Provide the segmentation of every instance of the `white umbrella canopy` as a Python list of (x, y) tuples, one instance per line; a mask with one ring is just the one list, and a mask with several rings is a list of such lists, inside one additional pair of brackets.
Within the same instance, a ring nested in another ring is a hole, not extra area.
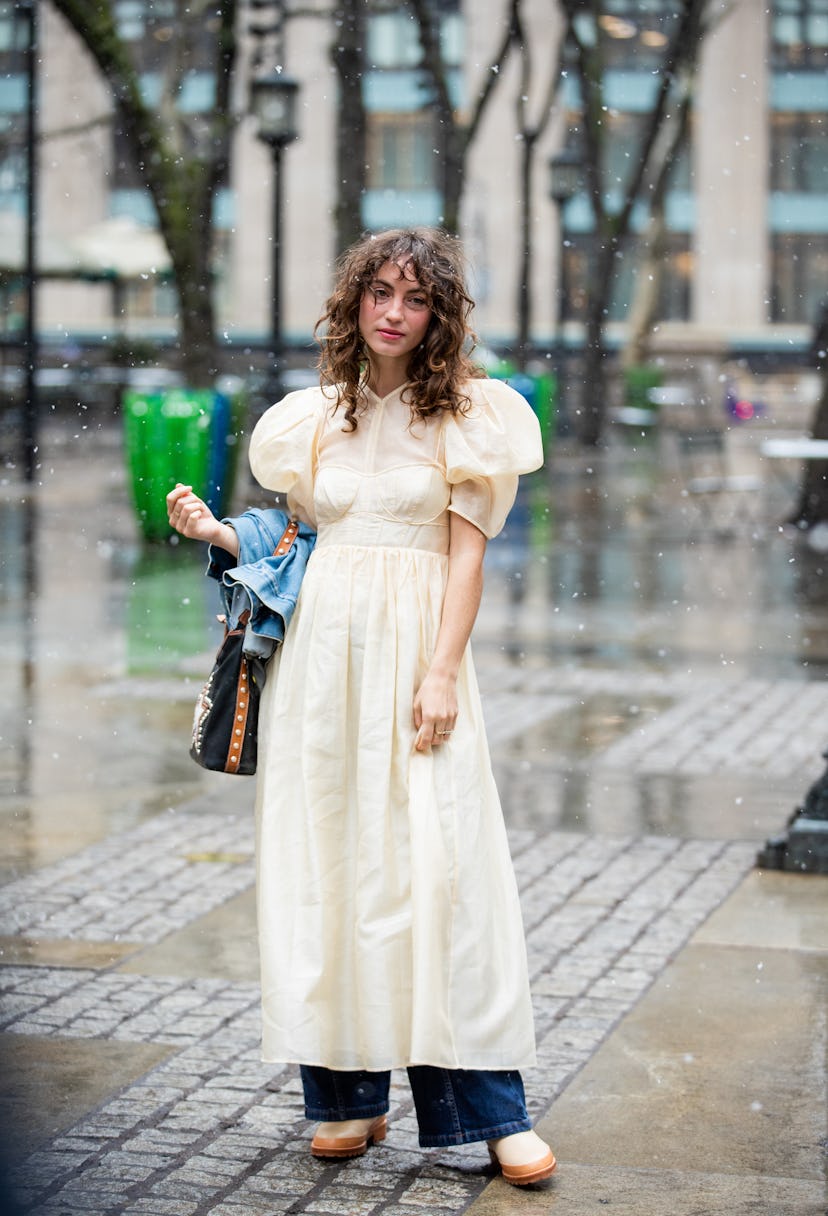
[[(117, 217), (102, 221), (71, 238), (58, 238), (40, 226), (37, 235), (36, 247), (38, 276), (42, 278), (113, 279), (129, 280), (169, 272), (171, 264), (167, 249), (158, 233), (128, 217)], [(25, 217), (18, 212), (4, 211), (0, 213), (0, 272), (22, 273), (25, 269)]]
[(129, 217), (116, 217), (101, 222), (71, 240), (70, 248), (79, 265), (85, 273), (100, 274), (122, 279), (132, 279), (170, 272), (171, 261), (165, 245), (157, 231), (139, 224)]

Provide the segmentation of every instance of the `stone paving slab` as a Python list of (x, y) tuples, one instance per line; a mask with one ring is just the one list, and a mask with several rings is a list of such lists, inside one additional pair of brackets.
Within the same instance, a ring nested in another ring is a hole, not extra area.
[(595, 762), (602, 768), (620, 768), (634, 763), (637, 772), (697, 774), (737, 772), (755, 772), (762, 775), (795, 776), (816, 763), (828, 744), (828, 682), (769, 681), (753, 679), (719, 685), (712, 683), (681, 698), (677, 704), (644, 723), (604, 751)]
[(761, 777), (799, 777), (804, 769), (820, 768), (820, 757), (828, 745), (828, 681), (747, 679), (696, 673), (630, 672), (583, 668), (500, 669), (484, 664), (479, 672), (488, 730), (496, 730), (500, 707), (513, 689), (518, 695), (518, 706), (511, 711), (509, 738), (541, 720), (535, 709), (553, 691), (563, 703), (558, 711), (552, 706), (546, 716), (565, 711), (592, 696), (613, 695), (623, 698), (637, 715), (642, 697), (658, 698), (663, 704), (631, 719), (621, 738), (607, 746), (594, 749), (589, 756), (589, 767), (649, 774), (757, 773)]
[[(555, 553), (526, 569), (525, 592), (513, 594), (523, 571), (519, 537), (491, 547), (493, 575), (477, 631), (476, 657), (495, 760), (515, 778), (510, 833), (526, 922), (538, 1034), (538, 1066), (526, 1075), (530, 1111), (539, 1117), (583, 1069), (706, 918), (752, 866), (758, 839), (735, 843), (726, 837), (751, 833), (751, 818), (714, 826), (707, 820), (623, 815), (624, 782), (648, 781), (646, 796), (678, 802), (682, 783), (662, 778), (718, 774), (710, 815), (721, 816), (728, 775), (753, 796), (783, 778), (803, 791), (824, 747), (825, 686), (803, 680), (748, 680), (757, 647), (770, 650), (762, 670), (799, 670), (798, 635), (776, 648), (791, 631), (791, 606), (751, 594), (757, 562), (754, 544), (721, 552), (705, 546), (668, 552), (660, 566), (684, 599), (703, 605), (689, 625), (661, 594), (629, 595), (625, 580), (640, 568), (635, 551), (611, 575), (623, 597), (583, 596), (578, 571), (555, 570)], [(140, 974), (141, 951), (198, 928), (250, 889), (253, 880), (252, 791), (241, 785), (227, 814), (205, 784), (199, 797), (124, 831), (0, 887), (0, 934), (22, 946), (0, 976), (6, 1050), (39, 1044), (71, 1065), (94, 1049), (161, 1062), (107, 1078), (106, 1099), (90, 1101), (15, 1167), (14, 1184), (27, 1211), (65, 1216), (250, 1216), (313, 1212), (352, 1216), (452, 1216), (468, 1209), (491, 1179), (484, 1148), (421, 1151), (405, 1074), (393, 1074), (390, 1139), (361, 1160), (333, 1166), (310, 1158), (297, 1069), (260, 1063), (257, 986), (191, 973)], [(100, 801), (102, 831), (121, 792), (147, 782), (159, 745), (176, 755), (169, 787), (153, 787), (152, 812), (165, 805), (167, 788), (185, 788), (178, 744), (144, 729), (145, 702), (170, 706), (182, 724), (210, 656), (206, 651), (125, 675), (122, 632), (100, 629), (86, 691), (95, 724), (79, 767), (66, 763), (78, 743), (71, 713), (45, 720), (57, 744), (47, 787), (53, 816), (74, 825), (75, 800), (89, 801), (88, 778), (97, 764), (112, 787)], [(42, 497), (43, 555), (61, 579), (77, 578), (76, 613), (62, 590), (39, 627), (40, 648), (73, 672), (78, 655), (66, 651), (78, 621), (87, 627), (89, 578), (107, 594), (129, 594), (123, 576), (101, 578), (96, 562), (120, 560), (134, 540), (117, 463), (108, 452), (95, 477), (49, 477)], [(553, 1195), (508, 1192), (498, 1210), (543, 1210), (578, 1193), (589, 1203), (607, 1198), (624, 1211), (640, 1213), (643, 1171), (601, 1175), (569, 1165)], [(562, 787), (601, 782), (610, 812), (596, 831), (549, 831), (554, 779)], [(97, 519), (101, 485), (110, 486), (104, 533), (71, 553), (65, 547), (65, 505)], [(658, 1177), (656, 1210), (697, 1211), (697, 1177), (676, 1172)], [(782, 1180), (762, 1178), (748, 1188), (755, 1210), (798, 1212)], [(98, 725), (123, 706), (134, 708), (128, 745), (109, 746)], [(566, 731), (574, 717), (613, 719), (611, 729), (570, 746)], [(719, 613), (732, 603), (748, 611), (755, 627), (721, 632)], [(789, 553), (786, 545), (764, 551), (762, 580), (770, 583)], [(6, 633), (0, 645), (16, 680), (17, 650)], [(718, 583), (712, 618), (707, 590), (714, 561)], [(795, 604), (796, 620), (817, 621), (816, 608)], [(533, 807), (534, 822), (524, 826), (520, 804)], [(679, 661), (668, 649), (677, 625)], [(123, 953), (132, 954), (129, 972), (118, 970)], [(551, 654), (573, 654), (571, 662), (550, 662)], [(606, 542), (617, 551), (618, 530)]]
[[(141, 974), (140, 953), (227, 906), (254, 882), (252, 785), (221, 812), (206, 793), (0, 888), (0, 931), (7, 941), (51, 943), (60, 967), (32, 952), (29, 961), (0, 970), (0, 1026), (9, 1045), (38, 1037), (71, 1053), (76, 1043), (159, 1045), (170, 1054), (160, 1063), (19, 1163), (12, 1177), (24, 1211), (67, 1216), (248, 1216), (313, 1212), (352, 1216), (454, 1216), (480, 1197), (491, 1177), (484, 1148), (422, 1151), (404, 1072), (392, 1077), (392, 1132), (385, 1144), (359, 1161), (333, 1165), (310, 1158), (297, 1069), (261, 1064), (258, 985), (219, 977)], [(536, 830), (532, 825), (509, 830), (525, 921), (538, 1041), (538, 1065), (525, 1075), (530, 1112), (537, 1118), (561, 1094), (682, 947), (753, 865), (756, 841)], [(572, 714), (593, 703), (627, 706), (608, 742), (566, 759), (568, 772), (635, 774), (750, 773), (755, 780), (796, 775), (821, 752), (828, 699), (824, 685), (705, 676), (581, 668), (496, 669), (484, 662), (480, 672), (494, 757), (512, 756), (524, 735), (536, 732), (525, 761), (543, 783), (539, 729), (555, 731)], [(764, 748), (761, 777), (757, 744), (776, 724), (778, 747)], [(84, 946), (118, 945), (114, 957), (83, 951)], [(116, 970), (124, 953), (134, 951), (129, 971)], [(795, 747), (778, 738), (779, 729), (799, 739)]]
[(81, 851), (8, 884), (0, 889), (0, 934), (36, 934), (40, 938), (69, 938), (92, 942), (117, 941), (153, 943), (249, 887), (254, 880), (253, 865), (254, 832), (252, 815), (241, 816), (200, 808), (190, 814), (185, 807), (151, 819), (127, 832), (115, 833)]
[[(315, 1162), (306, 1151), (310, 1130), (303, 1117), (297, 1069), (260, 1063), (257, 986), (44, 967), (9, 967), (0, 972), (7, 1034), (39, 1034), (69, 1044), (73, 1037), (169, 1044), (174, 1050), (169, 1058), (21, 1163), (12, 1176), (24, 1211), (49, 1213), (164, 1214), (316, 1212), (446, 1216), (464, 1211), (490, 1179), (484, 1150), (422, 1151), (417, 1144), (416, 1122), (404, 1074), (393, 1074), (391, 1136), (381, 1149), (345, 1166)], [(539, 1115), (574, 1076), (707, 915), (730, 892), (753, 861), (753, 848), (744, 844), (654, 838), (592, 837), (553, 831), (542, 838), (515, 832), (513, 846), (525, 917), (538, 1032), (538, 1066), (527, 1073), (527, 1097), (532, 1115)], [(185, 833), (177, 835), (179, 847), (188, 847)]]

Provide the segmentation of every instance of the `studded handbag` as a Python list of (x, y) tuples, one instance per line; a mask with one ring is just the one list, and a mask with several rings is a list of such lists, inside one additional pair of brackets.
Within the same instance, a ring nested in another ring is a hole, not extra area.
[[(209, 770), (239, 775), (251, 775), (256, 772), (257, 762), (259, 705), (267, 674), (266, 661), (245, 652), (245, 640), (250, 613), (244, 610), (232, 627), (225, 617), (225, 632), (212, 669), (196, 700), (190, 755), (202, 767)], [(274, 551), (274, 556), (285, 556), (298, 534), (298, 524), (291, 520)]]

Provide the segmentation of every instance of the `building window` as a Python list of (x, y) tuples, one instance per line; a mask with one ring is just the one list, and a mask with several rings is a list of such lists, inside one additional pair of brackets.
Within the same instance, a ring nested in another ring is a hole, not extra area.
[(775, 0), (773, 7), (771, 33), (771, 63), (774, 68), (828, 68), (828, 0)]
[(813, 325), (826, 295), (828, 280), (828, 234), (789, 234), (776, 233), (772, 238), (772, 275), (771, 320), (775, 322)]
[[(416, 18), (404, 9), (394, 8), (386, 11), (379, 11), (370, 15), (368, 23), (367, 60), (371, 69), (417, 68), (422, 56)], [(463, 19), (458, 6), (458, 0), (442, 0), (438, 8), (440, 23), (440, 38), (442, 58), (446, 66), (461, 67), (463, 62)]]
[[(606, 68), (637, 71), (661, 68), (664, 51), (671, 38), (678, 19), (675, 4), (670, 0), (639, 0), (638, 4), (627, 0), (607, 0), (597, 21), (603, 52), (603, 63)], [(588, 43), (596, 41), (594, 16), (585, 9), (576, 15), (575, 21), (582, 39)]]
[[(182, 25), (178, 17), (178, 0), (116, 0), (114, 11), (119, 35), (127, 43), (131, 62), (138, 75), (144, 102), (154, 109), (161, 109), (165, 90), (169, 90), (177, 112), (182, 116), (180, 135), (185, 141), (186, 155), (198, 155), (199, 147), (209, 140), (209, 116), (215, 105), (215, 77), (214, 73), (215, 37), (219, 27), (219, 17), (214, 13)], [(133, 163), (133, 148), (116, 120), (113, 126), (113, 175), (111, 185), (114, 190), (143, 190), (143, 182)], [(169, 79), (169, 64), (175, 60), (179, 74), (173, 79)]]
[(114, 11), (119, 36), (128, 44), (133, 65), (140, 74), (169, 70), (170, 59), (170, 44), (178, 44), (176, 60), (186, 82), (187, 73), (212, 70), (213, 39), (220, 27), (220, 19), (216, 12), (208, 12), (199, 20), (191, 20), (182, 25), (179, 9), (179, 0), (116, 0)]
[[(629, 183), (633, 166), (637, 164), (642, 149), (645, 130), (650, 118), (649, 113), (614, 112), (607, 115), (602, 170), (607, 189), (614, 191), (623, 191)], [(671, 168), (670, 189), (688, 192), (692, 189), (690, 154), (691, 138), (688, 134)], [(572, 129), (577, 132), (577, 120), (573, 118)]]
[(369, 66), (374, 69), (414, 68), (418, 63), (421, 55), (415, 20), (412, 16), (405, 12), (394, 11), (375, 14), (369, 19), (367, 45)]
[[(694, 261), (689, 234), (673, 233), (666, 238), (657, 313), (660, 321), (687, 321), (690, 317)], [(567, 286), (567, 296), (564, 307), (566, 320), (584, 321), (586, 317), (587, 287), (590, 280), (590, 250), (592, 239), (589, 234), (577, 234), (567, 238), (565, 275)], [(641, 267), (634, 240), (625, 246), (616, 275), (613, 293), (609, 308), (608, 320), (614, 322), (627, 321), (636, 288), (636, 277)]]
[[(437, 223), (441, 212), (439, 175), (443, 159), (443, 136), (435, 120), (428, 74), (421, 69), (422, 55), (417, 22), (405, 8), (387, 6), (371, 14), (368, 21), (367, 68), (362, 88), (366, 112), (367, 191), (363, 203), (363, 222), (366, 227), (392, 226), (396, 223)], [(442, 2), (434, 8), (439, 17), (441, 56), (447, 71), (452, 98), (459, 104), (463, 42), (463, 20), (456, 2)]]
[(434, 120), (430, 113), (419, 112), (407, 114), (372, 114), (368, 130), (368, 188), (373, 189), (396, 189), (405, 190), (428, 189), (435, 187)]
[(790, 191), (806, 193), (828, 193), (828, 117), (825, 113), (803, 112), (776, 112), (771, 115), (771, 189), (775, 191)]

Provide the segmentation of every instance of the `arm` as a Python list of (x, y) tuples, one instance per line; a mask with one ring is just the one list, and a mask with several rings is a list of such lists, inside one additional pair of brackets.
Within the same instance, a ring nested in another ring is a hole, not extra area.
[(198, 540), (218, 546), (236, 557), (239, 553), (239, 542), (235, 530), (217, 520), (206, 504), (192, 491), (192, 487), (179, 483), (166, 497), (168, 516), (171, 526), (187, 538)]
[(475, 525), (456, 513), (451, 513), (448, 575), (439, 631), (431, 664), (414, 699), (414, 723), (418, 733), (415, 740), (415, 750), (424, 751), (445, 741), (447, 736), (438, 732), (453, 730), (457, 716), (456, 677), (478, 612), (483, 586), (483, 560), (487, 538)]

